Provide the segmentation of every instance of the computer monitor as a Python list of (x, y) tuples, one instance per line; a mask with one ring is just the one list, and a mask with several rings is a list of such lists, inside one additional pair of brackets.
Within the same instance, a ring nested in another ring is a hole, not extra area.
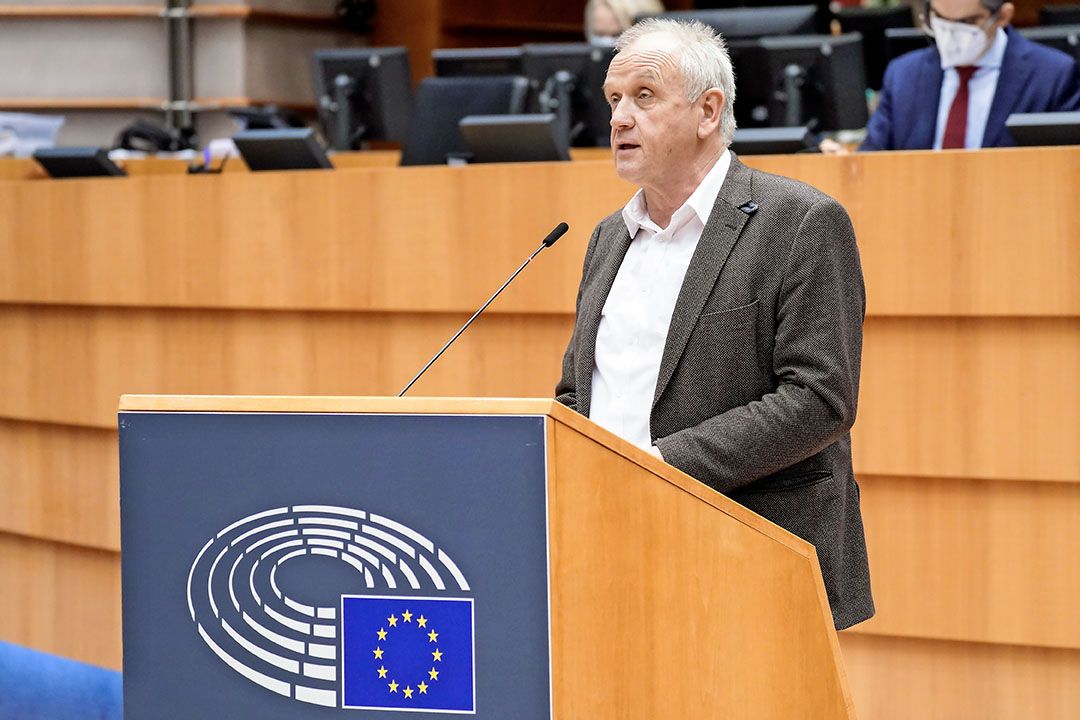
[(1059, 50), (1069, 55), (1080, 64), (1080, 24), (1073, 25), (1061, 25), (1041, 27), (1024, 28), (1020, 30), (1021, 35), (1027, 39)]
[(814, 36), (766, 37), (759, 41), (764, 52), (767, 74), (765, 80), (772, 91), (769, 109), (769, 125), (773, 127), (805, 126), (816, 132), (864, 128), (868, 119), (865, 73), (863, 66), (862, 37), (857, 33), (835, 36), (828, 35)]
[(585, 43), (557, 43), (553, 44), (527, 44), (523, 46), (522, 67), (523, 75), (529, 78), (533, 90), (532, 111), (539, 113), (555, 113), (560, 132), (565, 134), (570, 144), (577, 146), (608, 146), (610, 136), (610, 110), (603, 92), (603, 85), (613, 54), (612, 48)]
[(238, 122), (242, 130), (298, 128), (306, 127), (304, 119), (295, 111), (272, 104), (258, 106), (229, 108), (228, 112), (231, 118)]
[(1080, 112), (1061, 112), (1057, 113), (1013, 113), (1006, 118), (1006, 127), (1019, 146), (1029, 146), (1080, 145)]
[(1053, 6), (1045, 5), (1039, 10), (1039, 24), (1044, 26), (1053, 25), (1067, 25), (1080, 24), (1080, 4), (1074, 5)]
[(570, 159), (568, 146), (557, 129), (557, 118), (554, 113), (541, 114), (467, 116), (460, 121), (459, 126), (471, 154), (470, 163), (566, 161)]
[(249, 130), (235, 134), (232, 139), (249, 169), (253, 171), (329, 169), (334, 168), (322, 147), (318, 142), (311, 128), (297, 129)]
[(522, 75), (522, 49), (518, 47), (436, 49), (431, 52), (436, 76), (444, 77), (503, 75)]
[(922, 28), (886, 28), (885, 33), (885, 46), (886, 64), (907, 53), (934, 46), (934, 38)]
[(403, 145), (400, 161), (401, 166), (446, 164), (469, 150), (459, 128), (460, 119), (472, 115), (514, 115), (526, 112), (530, 91), (529, 81), (524, 76), (465, 76), (461, 77), (426, 77), (417, 87), (415, 109), (408, 137)]
[(910, 6), (903, 6), (883, 8), (842, 7), (836, 11), (836, 18), (843, 33), (858, 32), (863, 38), (864, 65), (866, 70), (868, 87), (878, 91), (882, 86), (883, 74), (888, 61), (885, 44), (885, 29), (890, 28), (914, 28), (914, 19)]
[(768, 110), (771, 90), (760, 82), (765, 62), (760, 46), (756, 41), (762, 37), (772, 35), (813, 34), (823, 30), (820, 25), (822, 19), (815, 5), (783, 5), (774, 7), (707, 9), (684, 11), (673, 11), (652, 15), (638, 16), (638, 20), (648, 17), (660, 17), (683, 21), (697, 20), (713, 28), (725, 38), (736, 78), (736, 98), (734, 108), (737, 124), (741, 127), (765, 127), (769, 125)]
[(374, 140), (400, 142), (405, 138), (411, 109), (411, 78), (407, 52), (404, 47), (317, 49), (313, 54), (313, 75), (319, 118), (333, 147), (338, 150), (356, 149), (363, 142)]
[(726, 39), (750, 39), (772, 35), (815, 34), (823, 29), (819, 24), (817, 7), (813, 5), (791, 5), (786, 6), (677, 11), (673, 11), (652, 15), (638, 16), (638, 20), (647, 17), (662, 17), (685, 22), (697, 20), (712, 27)]
[(780, 127), (776, 128), (738, 128), (729, 149), (740, 155), (787, 154), (807, 151), (815, 147), (813, 133), (806, 127)]
[(41, 148), (33, 152), (34, 158), (52, 178), (65, 178), (125, 176), (126, 172), (110, 160), (105, 149), (98, 147), (63, 147), (61, 148)]

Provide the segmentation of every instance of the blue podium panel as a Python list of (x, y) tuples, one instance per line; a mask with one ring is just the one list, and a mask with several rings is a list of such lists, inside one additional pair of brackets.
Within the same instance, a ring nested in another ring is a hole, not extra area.
[(124, 674), (125, 720), (368, 718), (444, 718), (451, 715), (520, 720), (551, 718), (545, 428), (543, 416), (202, 413), (121, 413), (120, 418)]

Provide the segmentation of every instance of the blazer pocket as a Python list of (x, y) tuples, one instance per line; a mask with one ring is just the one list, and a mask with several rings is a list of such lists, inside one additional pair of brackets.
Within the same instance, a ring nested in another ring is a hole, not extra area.
[(702, 314), (682, 356), (686, 377), (703, 379), (708, 382), (711, 397), (719, 402), (718, 407), (709, 410), (724, 410), (753, 400), (760, 383), (757, 341), (757, 314), (759, 302), (755, 300), (749, 304), (717, 312)]
[(786, 492), (806, 489), (832, 480), (833, 475), (831, 470), (821, 469), (801, 472), (788, 475), (779, 475), (756, 482), (737, 491), (747, 495)]
[(742, 322), (749, 319), (756, 320), (757, 310), (760, 301), (756, 299), (747, 304), (727, 309), (705, 313), (699, 317), (699, 325), (704, 324), (718, 323), (727, 324)]

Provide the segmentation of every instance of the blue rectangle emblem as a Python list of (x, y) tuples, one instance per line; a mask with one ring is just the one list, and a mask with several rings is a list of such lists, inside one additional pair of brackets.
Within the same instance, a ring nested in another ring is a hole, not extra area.
[(475, 713), (474, 634), (472, 599), (371, 596), (342, 596), (341, 616), (343, 704), (344, 708), (461, 713)]

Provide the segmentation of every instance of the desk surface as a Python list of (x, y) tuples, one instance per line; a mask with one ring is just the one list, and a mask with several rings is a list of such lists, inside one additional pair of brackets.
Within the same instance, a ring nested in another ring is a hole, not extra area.
[[(191, 165), (202, 161), (165, 157), (148, 157), (116, 161), (130, 176), (163, 175), (184, 175)], [(330, 153), (330, 158), (336, 169), (375, 168), (391, 168), (399, 166), (401, 152), (397, 150), (372, 150), (361, 152)], [(0, 180), (49, 179), (42, 167), (31, 158), (0, 158)], [(571, 148), (571, 160), (610, 160), (611, 154), (609, 148)], [(250, 172), (241, 159), (231, 158), (223, 165), (225, 173)], [(215, 160), (215, 166), (221, 161)]]

